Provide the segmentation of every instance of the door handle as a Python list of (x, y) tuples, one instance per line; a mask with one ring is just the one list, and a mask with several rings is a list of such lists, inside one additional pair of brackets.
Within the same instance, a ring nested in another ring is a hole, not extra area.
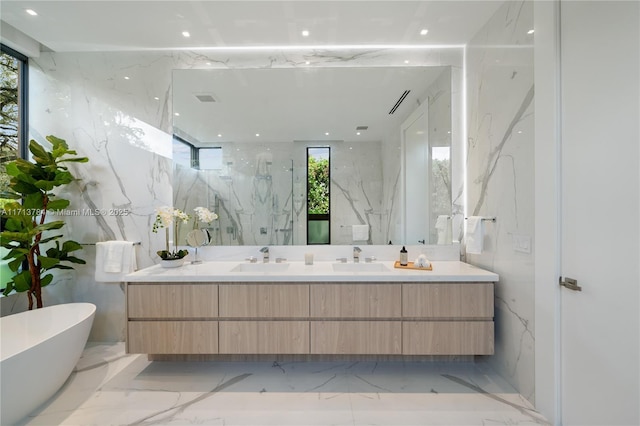
[(571, 278), (565, 277), (564, 281), (560, 275), (559, 280), (560, 287), (561, 286), (563, 286), (571, 290), (576, 291), (582, 291), (581, 287), (577, 285), (577, 280)]

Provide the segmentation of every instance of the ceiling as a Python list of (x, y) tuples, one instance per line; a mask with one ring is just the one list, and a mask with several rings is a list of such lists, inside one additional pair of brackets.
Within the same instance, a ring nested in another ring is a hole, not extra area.
[[(243, 46), (401, 44), (466, 44), (503, 2), (499, 1), (404, 1), (400, 0), (390, 1), (215, 1), (153, 1), (96, 1), (90, 0), (74, 1), (1, 0), (0, 5), (0, 19), (56, 52), (167, 50)], [(26, 9), (33, 9), (38, 16), (27, 15)], [(189, 38), (182, 36), (183, 30), (191, 33)], [(426, 35), (419, 34), (422, 29), (429, 29)], [(308, 36), (301, 35), (303, 30), (310, 31)]]
[[(317, 143), (327, 141), (370, 142), (384, 140), (392, 129), (398, 128), (404, 116), (417, 107), (417, 100), (424, 101), (426, 89), (449, 67), (339, 67), (335, 68), (246, 69), (236, 70), (173, 70), (174, 102), (174, 132), (196, 146), (208, 146), (226, 142), (274, 142), (305, 141)], [(389, 113), (406, 89), (410, 91), (393, 114)], [(206, 103), (199, 99), (202, 95), (209, 96)]]
[[(63, 1), (1, 0), (0, 19), (40, 43), (43, 51), (70, 52), (166, 51), (207, 49), (289, 47), (366, 46), (379, 45), (462, 46), (472, 39), (503, 2), (475, 0), (417, 1), (306, 1), (302, 0), (288, 1), (189, 1), (121, 1)], [(189, 76), (174, 80), (174, 110), (181, 115), (174, 118), (174, 124), (194, 145), (203, 146), (226, 141), (247, 142), (261, 132), (262, 141), (321, 140), (380, 140), (394, 121), (388, 112), (405, 89), (412, 90), (401, 108), (410, 108), (442, 70), (416, 67), (380, 68), (366, 77), (338, 67), (303, 71), (295, 70), (267, 73), (240, 74), (239, 70), (222, 72), (214, 80), (211, 73), (193, 71)], [(217, 97), (215, 104), (198, 102), (194, 94), (211, 93)], [(368, 131), (355, 138), (355, 126), (369, 126)], [(38, 15), (27, 14), (26, 9), (34, 10)], [(188, 30), (190, 37), (182, 36)]]

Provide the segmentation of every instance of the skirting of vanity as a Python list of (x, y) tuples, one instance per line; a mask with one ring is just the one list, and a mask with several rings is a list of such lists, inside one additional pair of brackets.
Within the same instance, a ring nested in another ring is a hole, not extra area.
[(292, 277), (234, 276), (232, 280), (204, 280), (202, 275), (171, 281), (166, 272), (132, 275), (141, 281), (127, 281), (126, 288), (127, 334), (126, 339), (127, 353), (148, 353), (151, 359), (228, 359), (277, 355), (288, 356), (294, 359), (344, 359), (356, 359), (447, 356), (463, 357), (494, 354), (494, 282), (487, 280), (498, 276), (480, 274), (466, 281), (460, 276), (451, 276), (455, 281), (428, 281), (429, 276), (404, 275), (406, 270), (382, 280), (385, 274), (370, 276), (341, 274), (323, 281), (309, 281), (289, 281)]

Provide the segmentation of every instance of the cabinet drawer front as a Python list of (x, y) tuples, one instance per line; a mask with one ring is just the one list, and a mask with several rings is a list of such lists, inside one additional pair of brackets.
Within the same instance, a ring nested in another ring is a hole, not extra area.
[(127, 288), (128, 318), (215, 318), (218, 314), (218, 286), (209, 284), (204, 285), (194, 284), (128, 284)]
[(295, 285), (281, 284), (262, 284), (258, 285), (246, 284), (220, 286), (220, 317), (237, 318), (290, 318), (309, 317), (309, 286), (305, 284)]
[(387, 284), (323, 284), (311, 286), (311, 317), (320, 318), (401, 318), (401, 285)]
[(387, 321), (311, 321), (311, 354), (401, 354), (401, 322)]
[(427, 322), (404, 322), (402, 339), (403, 345), (403, 354), (408, 355), (490, 355), (494, 353), (494, 323), (490, 321), (431, 321)]
[(494, 315), (493, 283), (445, 283), (441, 284), (403, 284), (403, 318), (431, 318), (454, 319), (492, 319)]
[(309, 323), (305, 321), (221, 321), (220, 326), (220, 353), (231, 354), (309, 354)]
[(165, 354), (218, 354), (218, 323), (214, 321), (133, 321), (128, 323), (128, 353)]

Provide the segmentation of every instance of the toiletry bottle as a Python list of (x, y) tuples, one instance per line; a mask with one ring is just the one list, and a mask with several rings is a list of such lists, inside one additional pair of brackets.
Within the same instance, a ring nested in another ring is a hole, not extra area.
[(407, 266), (408, 262), (408, 254), (406, 249), (404, 245), (400, 251), (400, 265), (403, 266)]

